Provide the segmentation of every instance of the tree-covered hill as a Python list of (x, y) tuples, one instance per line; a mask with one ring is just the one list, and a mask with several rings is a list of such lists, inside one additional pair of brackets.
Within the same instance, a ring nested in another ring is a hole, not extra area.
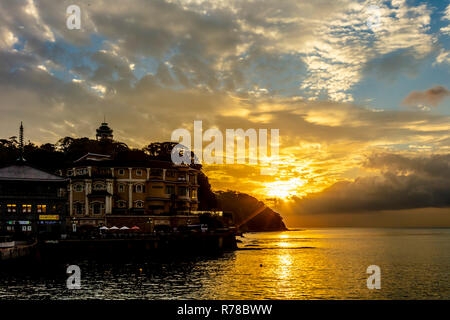
[(280, 214), (267, 207), (264, 203), (253, 197), (247, 194), (229, 190), (225, 192), (221, 191), (216, 193), (218, 204), (221, 209), (225, 211), (230, 211), (234, 212), (236, 225), (238, 226), (241, 231), (276, 231), (287, 230), (287, 229)]

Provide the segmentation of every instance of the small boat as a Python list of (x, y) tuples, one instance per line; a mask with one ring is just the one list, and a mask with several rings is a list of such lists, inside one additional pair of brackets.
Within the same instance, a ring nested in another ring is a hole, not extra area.
[(15, 243), (10, 236), (0, 236), (0, 248), (10, 248), (15, 247)]
[(24, 257), (31, 255), (33, 249), (37, 243), (35, 240), (33, 243), (24, 242), (18, 241), (20, 242), (13, 241), (10, 236), (0, 236), (0, 261), (11, 260)]

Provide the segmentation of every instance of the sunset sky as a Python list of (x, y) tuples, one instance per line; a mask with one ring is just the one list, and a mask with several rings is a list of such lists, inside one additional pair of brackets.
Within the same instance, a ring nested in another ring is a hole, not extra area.
[[(291, 226), (365, 225), (450, 226), (450, 4), (448, 0), (426, 1), (275, 0), (233, 1), (173, 0), (99, 1), (8, 0), (0, 2), (0, 137), (7, 138), (16, 134), (21, 120), (25, 123), (26, 139), (36, 143), (55, 142), (63, 136), (92, 137), (104, 116), (114, 131), (114, 138), (139, 149), (152, 142), (170, 140), (171, 132), (178, 128), (192, 129), (194, 120), (203, 120), (203, 129), (280, 129), (280, 168), (276, 175), (261, 175), (259, 166), (239, 165), (204, 165), (214, 190), (232, 189), (252, 194), (280, 211)], [(76, 3), (81, 9), (81, 30), (69, 30), (66, 25), (66, 7)]]

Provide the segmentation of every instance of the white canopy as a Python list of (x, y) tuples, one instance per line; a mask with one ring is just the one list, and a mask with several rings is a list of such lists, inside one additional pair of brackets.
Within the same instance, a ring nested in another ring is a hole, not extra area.
[(107, 230), (109, 229), (105, 226), (103, 226), (99, 228), (101, 229), (99, 230)]
[(125, 226), (124, 226), (119, 229), (121, 230), (126, 230), (131, 229), (129, 227)]
[(118, 230), (119, 228), (115, 226), (114, 226), (109, 229), (111, 230)]

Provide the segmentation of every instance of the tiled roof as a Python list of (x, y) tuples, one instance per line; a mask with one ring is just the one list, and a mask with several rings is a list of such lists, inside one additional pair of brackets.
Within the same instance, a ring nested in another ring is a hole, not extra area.
[(0, 168), (0, 180), (21, 181), (40, 181), (59, 182), (63, 182), (66, 180), (59, 176), (51, 174), (35, 168), (25, 165), (11, 165), (11, 166)]

